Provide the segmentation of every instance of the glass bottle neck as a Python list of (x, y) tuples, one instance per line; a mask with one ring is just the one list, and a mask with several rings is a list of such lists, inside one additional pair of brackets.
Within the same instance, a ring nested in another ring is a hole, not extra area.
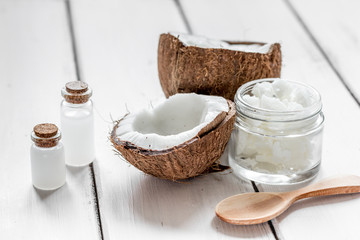
[(49, 148), (57, 146), (57, 145), (61, 138), (61, 134), (59, 130), (56, 135), (52, 137), (48, 138), (44, 138), (36, 136), (36, 135), (33, 131), (31, 134), (31, 138), (34, 143), (37, 147), (44, 148)]
[(76, 103), (70, 102), (65, 99), (62, 101), (62, 105), (66, 107), (76, 108), (91, 107), (93, 104), (91, 99), (90, 99), (85, 102), (81, 103)]

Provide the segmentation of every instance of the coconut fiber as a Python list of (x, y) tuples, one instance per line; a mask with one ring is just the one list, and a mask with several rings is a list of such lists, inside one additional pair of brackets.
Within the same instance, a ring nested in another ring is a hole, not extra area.
[[(225, 49), (203, 48), (191, 46), (186, 46), (177, 38), (169, 34), (161, 34), (158, 49), (158, 67), (160, 82), (166, 97), (179, 93), (183, 93), (194, 92), (199, 94), (216, 95), (223, 96), (224, 98), (233, 100), (237, 89), (243, 84), (252, 80), (264, 78), (276, 78), (280, 77), (281, 67), (281, 51), (279, 42), (271, 45), (268, 53), (263, 53), (245, 52)], [(263, 44), (252, 42), (228, 42), (231, 44)]]

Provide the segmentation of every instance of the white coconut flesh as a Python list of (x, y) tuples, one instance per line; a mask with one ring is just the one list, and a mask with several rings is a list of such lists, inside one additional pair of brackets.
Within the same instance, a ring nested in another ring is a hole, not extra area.
[(264, 45), (260, 44), (230, 44), (224, 41), (219, 40), (211, 39), (201, 36), (191, 35), (180, 33), (169, 33), (173, 36), (177, 38), (186, 46), (193, 46), (202, 48), (206, 48), (225, 49), (246, 52), (260, 53), (264, 54), (268, 53), (270, 49), (271, 43), (268, 43)]
[(229, 107), (226, 99), (218, 96), (213, 96), (201, 95), (192, 93), (186, 94), (177, 94), (172, 96), (154, 107), (150, 109), (145, 109), (133, 114), (131, 113), (119, 122), (116, 132), (117, 137), (122, 141), (126, 141), (140, 148), (152, 150), (165, 150), (180, 145), (197, 136), (200, 131), (214, 120), (219, 114), (229, 111)]

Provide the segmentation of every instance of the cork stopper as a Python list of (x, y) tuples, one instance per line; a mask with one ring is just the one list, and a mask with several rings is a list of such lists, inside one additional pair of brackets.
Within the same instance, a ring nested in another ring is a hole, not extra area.
[(33, 130), (34, 130), (35, 135), (41, 138), (49, 138), (54, 136), (57, 134), (58, 130), (57, 126), (53, 124), (49, 123), (45, 123), (43, 124), (39, 124), (35, 126)]
[(85, 93), (88, 89), (88, 84), (84, 82), (80, 81), (74, 81), (66, 83), (65, 87), (66, 89), (69, 93), (78, 94)]
[(55, 124), (47, 123), (42, 123), (44, 124), (39, 124), (34, 127), (33, 132), (31, 136), (32, 139), (36, 145), (36, 146), (41, 147), (48, 148), (56, 146), (61, 137), (61, 135), (56, 125)]
[(73, 82), (68, 82), (62, 90), (62, 95), (66, 101), (71, 103), (76, 104), (86, 103), (92, 95), (92, 90), (89, 88), (87, 83), (80, 81), (71, 81)]

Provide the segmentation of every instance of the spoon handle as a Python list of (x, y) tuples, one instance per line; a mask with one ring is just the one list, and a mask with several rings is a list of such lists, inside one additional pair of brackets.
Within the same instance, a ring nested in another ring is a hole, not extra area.
[(344, 194), (355, 193), (360, 192), (360, 177), (353, 175), (343, 175), (324, 180), (309, 186), (299, 189), (295, 191), (291, 192), (295, 198), (295, 201), (300, 199), (319, 196), (323, 196), (340, 194)]

